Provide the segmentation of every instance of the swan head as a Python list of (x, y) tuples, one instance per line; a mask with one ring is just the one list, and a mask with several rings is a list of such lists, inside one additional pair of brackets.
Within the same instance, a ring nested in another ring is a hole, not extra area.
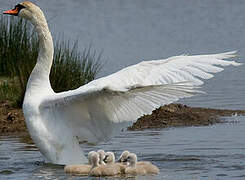
[(113, 152), (106, 152), (105, 155), (104, 162), (107, 164), (111, 164), (115, 163), (115, 156)]
[(131, 165), (136, 165), (137, 161), (137, 155), (134, 153), (129, 153), (127, 157), (124, 161), (124, 162), (128, 162), (130, 166)]
[(33, 3), (29, 1), (25, 1), (23, 2), (18, 4), (11, 10), (4, 11), (3, 13), (6, 14), (17, 16), (31, 21), (32, 22), (38, 21), (39, 20), (44, 17), (42, 10), (36, 5)]
[(118, 160), (118, 162), (124, 162), (129, 154), (130, 152), (126, 150), (124, 151), (123, 152)]

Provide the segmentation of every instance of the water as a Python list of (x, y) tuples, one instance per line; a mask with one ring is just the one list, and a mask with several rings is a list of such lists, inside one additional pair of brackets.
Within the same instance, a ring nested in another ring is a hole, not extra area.
[[(239, 57), (235, 60), (245, 63), (245, 31), (244, 14), (245, 1), (241, 0), (232, 1), (228, 0), (181, 0), (150, 0), (81, 0), (54, 0), (50, 1), (46, 0), (36, 1), (45, 12), (54, 38), (66, 37), (73, 40), (78, 39), (81, 49), (90, 45), (99, 51), (103, 49), (103, 56), (105, 64), (104, 68), (99, 76), (103, 76), (116, 71), (128, 65), (137, 63), (143, 60), (159, 59), (184, 53), (195, 54), (215, 53), (233, 50), (238, 50)], [(160, 175), (151, 177), (141, 177), (137, 179), (245, 179), (245, 144), (244, 140), (245, 122), (245, 116), (227, 118), (230, 123), (220, 124), (212, 126), (200, 127), (173, 128), (161, 130), (152, 130), (132, 132), (123, 132), (107, 143), (84, 147), (86, 154), (89, 150), (102, 148), (108, 150), (113, 150), (117, 155), (126, 148), (138, 154), (140, 159), (151, 161), (160, 168)], [(0, 179), (80, 179), (80, 177), (65, 175), (62, 167), (43, 163), (43, 159), (36, 147), (19, 142), (19, 138), (9, 136), (0, 138)], [(244, 66), (234, 68), (230, 67), (216, 75), (213, 79), (206, 81), (203, 89), (207, 94), (180, 101), (187, 104), (195, 106), (236, 109), (245, 109), (245, 90), (244, 81), (245, 73)], [(11, 8), (19, 1), (13, 0), (8, 1), (0, 0), (1, 6), (1, 11)]]
[[(199, 127), (171, 128), (162, 130), (160, 129), (131, 132), (122, 132), (109, 142), (96, 145), (84, 145), (84, 149), (86, 153), (91, 150), (102, 148), (109, 151), (114, 151), (118, 157), (123, 150), (127, 149), (138, 154), (139, 160), (151, 161), (160, 168), (160, 174), (156, 176), (142, 177), (138, 177), (138, 179), (215, 179), (245, 179), (245, 144), (244, 139), (245, 117), (233, 117), (229, 118), (230, 122), (223, 124), (218, 124), (213, 126)], [(1, 137), (0, 142), (1, 151), (0, 152), (0, 179), (87, 179), (87, 177), (79, 177), (68, 175), (63, 172), (63, 166), (44, 164), (42, 157), (37, 149), (32, 145), (27, 145), (24, 143), (20, 143), (17, 137)]]

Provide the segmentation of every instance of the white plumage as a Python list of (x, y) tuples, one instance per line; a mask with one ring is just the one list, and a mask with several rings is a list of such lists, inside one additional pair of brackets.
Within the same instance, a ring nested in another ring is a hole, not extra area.
[(79, 144), (79, 141), (85, 141), (94, 142), (106, 140), (110, 137), (126, 122), (130, 122), (136, 120), (139, 116), (149, 113), (155, 108), (165, 104), (169, 104), (182, 98), (189, 97), (201, 92), (196, 88), (204, 82), (200, 79), (208, 79), (213, 77), (213, 73), (219, 72), (223, 70), (222, 66), (235, 65), (233, 66), (241, 65), (233, 61), (225, 61), (224, 59), (235, 57), (235, 52), (229, 52), (220, 54), (187, 56), (177, 56), (162, 60), (144, 61), (136, 65), (130, 66), (110, 75), (93, 81), (75, 90), (59, 93), (55, 93), (50, 86), (49, 75), (52, 64), (53, 56), (53, 42), (44, 16), (40, 8), (33, 4), (27, 1), (20, 4), (23, 6), (19, 11), (18, 16), (28, 19), (34, 26), (38, 34), (40, 48), (37, 62), (28, 81), (23, 107), (25, 117), (27, 126), (32, 137), (37, 146), (48, 161), (59, 164), (67, 164), (84, 163), (87, 161)]

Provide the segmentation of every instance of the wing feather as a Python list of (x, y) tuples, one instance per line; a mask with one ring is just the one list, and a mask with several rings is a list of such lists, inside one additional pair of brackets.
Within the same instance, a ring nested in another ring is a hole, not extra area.
[[(105, 140), (113, 134), (112, 129), (117, 124), (133, 121), (144, 114), (151, 113), (153, 109), (162, 105), (171, 103), (185, 97), (190, 97), (201, 92), (196, 87), (204, 83), (201, 79), (209, 79), (213, 77), (213, 73), (217, 73), (223, 70), (222, 66), (226, 66), (230, 65), (237, 66), (242, 64), (232, 61), (223, 60), (225, 59), (235, 57), (235, 52), (227, 52), (227, 53), (207, 55), (185, 56), (177, 56), (162, 60), (144, 61), (138, 64), (127, 67), (113, 74), (93, 81), (75, 90), (55, 94), (55, 95), (48, 97), (41, 103), (40, 108), (43, 112), (57, 114), (60, 123), (65, 123), (73, 129), (74, 136), (88, 140)], [(46, 117), (54, 116), (50, 114)]]

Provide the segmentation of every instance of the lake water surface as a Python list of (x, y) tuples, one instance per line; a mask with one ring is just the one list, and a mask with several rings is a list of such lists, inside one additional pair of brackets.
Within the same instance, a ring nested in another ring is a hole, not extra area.
[[(95, 49), (99, 51), (103, 50), (104, 68), (100, 76), (106, 75), (116, 71), (128, 65), (137, 63), (143, 60), (159, 59), (186, 53), (194, 54), (215, 53), (233, 50), (238, 50), (239, 57), (235, 60), (245, 63), (245, 1), (241, 0), (232, 1), (228, 0), (209, 0), (205, 1), (199, 0), (133, 0), (72, 0), (68, 1), (62, 0), (43, 1), (36, 1), (44, 11), (49, 22), (51, 31), (55, 39), (64, 36), (73, 40), (78, 39), (81, 49), (90, 45)], [(245, 179), (245, 116), (225, 118), (229, 123), (203, 127), (191, 127), (160, 129), (132, 132), (122, 132), (107, 143), (102, 143), (95, 146), (89, 145), (84, 146), (85, 152), (95, 149), (113, 150), (118, 156), (125, 148), (138, 154), (139, 159), (151, 161), (160, 168), (160, 175), (149, 177), (137, 177), (137, 179)], [(87, 177), (77, 177), (64, 174), (63, 167), (43, 163), (43, 159), (39, 152), (34, 146), (19, 142), (19, 138), (10, 136), (6, 137), (0, 136), (0, 179), (87, 179)], [(180, 101), (195, 106), (236, 109), (245, 109), (245, 71), (244, 66), (235, 67), (229, 67), (224, 71), (216, 75), (213, 79), (206, 81), (203, 89), (207, 94)], [(0, 0), (2, 11), (11, 8), (19, 1), (13, 0), (8, 1)]]
[[(231, 122), (203, 127), (190, 127), (148, 130), (133, 132), (122, 132), (109, 142), (96, 145), (84, 145), (84, 149), (86, 153), (89, 151), (102, 148), (108, 151), (114, 151), (118, 157), (123, 150), (127, 149), (137, 154), (140, 160), (151, 161), (160, 168), (160, 174), (156, 176), (140, 177), (136, 179), (164, 179), (169, 180), (173, 179), (177, 180), (186, 179), (245, 179), (245, 144), (244, 140), (245, 116), (235, 117), (225, 118)], [(0, 137), (0, 179), (88, 179), (88, 177), (78, 177), (65, 174), (62, 166), (53, 165), (44, 163), (41, 155), (34, 145), (28, 145), (24, 143), (20, 143), (17, 137)]]

